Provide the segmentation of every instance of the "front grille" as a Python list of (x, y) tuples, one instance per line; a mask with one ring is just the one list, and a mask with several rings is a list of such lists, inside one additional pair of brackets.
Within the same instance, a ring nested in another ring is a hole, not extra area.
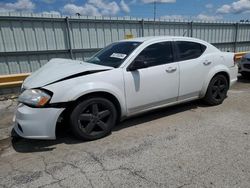
[(244, 64), (243, 67), (247, 69), (250, 69), (250, 64)]

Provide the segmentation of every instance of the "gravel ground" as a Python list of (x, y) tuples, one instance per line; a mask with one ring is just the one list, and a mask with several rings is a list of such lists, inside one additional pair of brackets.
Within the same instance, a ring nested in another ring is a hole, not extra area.
[(79, 142), (69, 133), (61, 135), (56, 141), (12, 140), (8, 137), (12, 118), (16, 103), (14, 99), (0, 102), (0, 187), (109, 187), (172, 187), (176, 188), (187, 187), (250, 187), (250, 81), (241, 79), (229, 92), (228, 97), (222, 105), (211, 107), (204, 106), (198, 101), (159, 110), (131, 119), (119, 124), (110, 136), (96, 141), (88, 142)]

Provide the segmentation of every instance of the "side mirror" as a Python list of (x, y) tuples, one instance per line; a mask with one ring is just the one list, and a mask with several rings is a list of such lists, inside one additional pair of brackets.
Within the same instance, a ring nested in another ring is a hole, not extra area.
[(144, 68), (147, 68), (147, 65), (146, 61), (142, 60), (136, 60), (128, 67), (128, 71), (133, 71)]

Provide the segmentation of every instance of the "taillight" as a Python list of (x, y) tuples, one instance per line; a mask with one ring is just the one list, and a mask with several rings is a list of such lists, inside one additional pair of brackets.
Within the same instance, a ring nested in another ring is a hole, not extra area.
[(233, 60), (234, 62), (234, 66), (238, 64), (237, 63), (238, 58), (236, 54), (235, 54)]

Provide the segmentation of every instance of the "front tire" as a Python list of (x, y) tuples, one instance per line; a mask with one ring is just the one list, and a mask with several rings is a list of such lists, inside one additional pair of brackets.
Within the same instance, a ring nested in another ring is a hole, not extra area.
[(227, 96), (228, 88), (229, 90), (229, 85), (227, 79), (224, 75), (220, 74), (219, 74), (215, 76), (214, 76), (210, 82), (205, 96), (203, 100), (209, 105), (218, 105), (222, 103)]
[(99, 139), (106, 136), (111, 133), (112, 129), (116, 122), (117, 116), (117, 111), (113, 103), (108, 100), (104, 98), (94, 97), (95, 98), (90, 98), (83, 101), (78, 104), (73, 110), (70, 116), (70, 124), (73, 132), (76, 137), (83, 140), (90, 140), (88, 141)]

